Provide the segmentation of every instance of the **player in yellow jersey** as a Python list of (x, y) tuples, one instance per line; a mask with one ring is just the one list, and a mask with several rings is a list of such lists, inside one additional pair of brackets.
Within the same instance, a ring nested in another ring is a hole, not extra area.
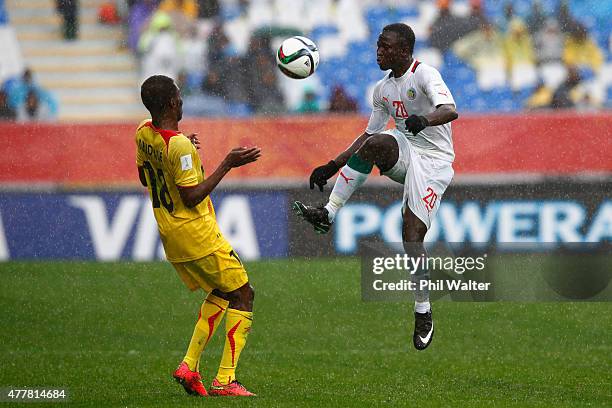
[[(219, 230), (209, 195), (225, 175), (233, 168), (242, 166), (255, 161), (260, 157), (262, 151), (258, 147), (233, 149), (211, 175), (205, 179), (202, 165), (197, 150), (199, 143), (195, 135), (185, 136), (178, 130), (178, 123), (182, 117), (182, 101), (179, 89), (171, 78), (158, 74), (147, 79), (141, 86), (141, 99), (153, 118), (141, 122), (136, 133), (137, 156), (136, 160), (141, 183), (148, 188), (160, 235), (167, 257), (189, 289), (194, 290), (201, 288), (208, 293), (200, 309), (200, 314), (185, 357), (173, 375), (189, 394), (224, 396), (254, 396), (235, 379), (236, 366), (251, 327), (254, 292), (248, 281), (246, 272), (239, 258)], [(225, 345), (219, 369), (208, 394), (202, 383), (199, 368), (200, 356), (220, 323), (226, 314), (226, 334)]]

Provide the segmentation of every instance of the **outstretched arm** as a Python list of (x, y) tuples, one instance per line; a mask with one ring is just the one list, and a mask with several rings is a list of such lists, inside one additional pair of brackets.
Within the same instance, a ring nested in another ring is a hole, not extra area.
[(451, 104), (443, 104), (437, 106), (435, 111), (425, 116), (429, 123), (429, 126), (436, 126), (445, 124), (454, 120), (458, 118), (458, 113), (457, 113), (455, 105)]
[(347, 149), (341, 153), (333, 160), (322, 166), (315, 168), (311, 174), (310, 179), (310, 189), (313, 189), (316, 184), (322, 193), (323, 186), (327, 184), (327, 180), (335, 175), (339, 169), (345, 166), (351, 156), (356, 153), (366, 140), (374, 134), (384, 130), (389, 120), (390, 116), (386, 108), (385, 103), (379, 92), (379, 87), (377, 86), (374, 91), (373, 98), (373, 109), (365, 132), (354, 140), (352, 144)]
[(342, 167), (346, 164), (348, 160), (363, 144), (372, 134), (365, 132), (357, 138), (353, 142), (346, 150), (341, 153), (333, 160), (338, 167), (338, 168)]
[(368, 133), (364, 133), (356, 139), (353, 142), (347, 149), (338, 155), (335, 159), (331, 160), (326, 164), (318, 167), (313, 170), (309, 179), (310, 185), (310, 189), (314, 189), (314, 185), (318, 185), (320, 191), (323, 192), (323, 186), (327, 184), (327, 180), (335, 175), (337, 171), (345, 165), (350, 157), (356, 152), (371, 135)]
[(209, 195), (228, 172), (233, 168), (242, 166), (255, 161), (261, 156), (261, 149), (254, 147), (249, 149), (241, 148), (236, 148), (231, 151), (212, 174), (202, 182), (194, 186), (186, 187), (177, 186), (179, 193), (183, 202), (188, 208), (192, 208), (199, 204), (202, 200)]

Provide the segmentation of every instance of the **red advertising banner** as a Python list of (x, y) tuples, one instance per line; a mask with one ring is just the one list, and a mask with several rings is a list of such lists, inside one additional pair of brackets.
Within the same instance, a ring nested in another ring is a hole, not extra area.
[[(457, 175), (539, 174), (548, 175), (569, 175), (581, 173), (612, 173), (612, 114), (551, 113), (547, 114), (477, 116), (464, 116), (452, 124), (456, 156), (455, 169)], [(132, 184), (137, 182), (134, 135), (137, 124), (20, 124), (0, 123), (0, 138), (5, 154), (0, 164), (0, 184), (59, 183), (83, 185), (118, 184)], [(198, 132), (202, 145), (201, 153), (207, 172), (212, 171), (230, 149), (239, 146), (261, 146), (264, 155), (257, 163), (232, 171), (228, 177), (236, 180), (259, 179), (294, 180), (307, 178), (312, 168), (333, 158), (364, 130), (368, 118), (360, 116), (323, 115), (274, 118), (184, 120), (180, 128), (185, 134)]]

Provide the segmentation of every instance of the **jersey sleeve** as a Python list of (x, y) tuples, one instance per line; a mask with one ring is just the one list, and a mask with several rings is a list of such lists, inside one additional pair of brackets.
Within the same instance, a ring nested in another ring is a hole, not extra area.
[(138, 167), (142, 166), (144, 161), (143, 154), (140, 148), (139, 147), (139, 143), (141, 142), (141, 138), (139, 136), (142, 128), (146, 123), (150, 121), (150, 119), (144, 119), (138, 126), (135, 134), (136, 152), (136, 163), (137, 167)]
[(381, 84), (380, 82), (374, 87), (373, 98), (373, 107), (367, 127), (365, 131), (366, 133), (371, 134), (378, 133), (384, 131), (387, 125), (390, 116), (385, 105), (385, 103), (381, 95)]
[(138, 133), (137, 131), (135, 139), (136, 147), (136, 163), (137, 167), (139, 167), (143, 165), (143, 162), (144, 160), (142, 156), (142, 152), (140, 148), (139, 147), (139, 140)]
[(434, 67), (423, 67), (422, 71), (416, 70), (419, 75), (419, 80), (422, 91), (426, 94), (433, 105), (436, 106), (446, 104), (451, 104), (455, 105), (455, 102), (450, 91), (444, 82), (439, 72)]
[(196, 166), (197, 161), (194, 156), (198, 153), (189, 139), (182, 135), (175, 136), (170, 139), (168, 150), (169, 167), (174, 179), (175, 185), (184, 187), (193, 186), (198, 183), (198, 174)]

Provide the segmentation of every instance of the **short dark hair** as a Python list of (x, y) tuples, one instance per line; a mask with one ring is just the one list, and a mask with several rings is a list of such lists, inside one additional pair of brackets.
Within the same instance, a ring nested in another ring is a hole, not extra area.
[(151, 115), (156, 116), (160, 115), (165, 107), (169, 106), (171, 100), (176, 94), (176, 86), (172, 78), (162, 75), (155, 75), (146, 79), (141, 86), (141, 99), (144, 105), (151, 114)]
[(397, 33), (400, 40), (402, 46), (406, 47), (411, 55), (414, 51), (415, 39), (415, 35), (411, 27), (405, 24), (401, 23), (394, 23), (385, 26), (382, 31), (389, 31)]

